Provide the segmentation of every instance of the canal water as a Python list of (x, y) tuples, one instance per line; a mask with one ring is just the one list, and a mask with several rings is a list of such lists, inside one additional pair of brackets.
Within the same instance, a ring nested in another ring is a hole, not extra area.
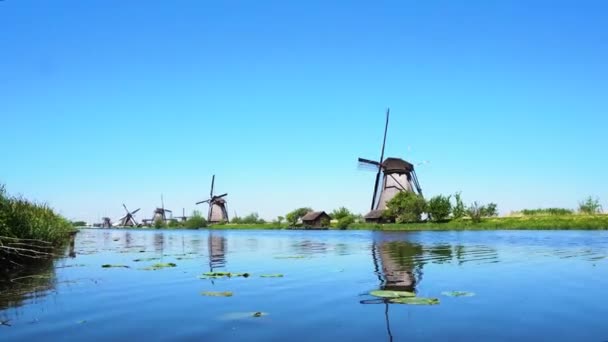
[[(453, 341), (608, 341), (608, 231), (523, 231), (423, 232), (202, 230), (196, 231), (82, 230), (65, 257), (31, 272), (17, 275), (0, 287), (0, 340), (5, 341), (126, 341), (143, 340), (166, 341)], [(420, 297), (439, 298), (437, 306), (393, 304), (368, 294), (376, 289), (412, 291)], [(249, 275), (205, 279), (204, 273), (222, 271)], [(232, 292), (232, 297), (206, 296), (204, 292)], [(153, 268), (156, 263), (174, 263), (175, 267)], [(450, 291), (464, 291), (468, 296), (456, 296)], [(261, 277), (279, 274), (283, 277)]]

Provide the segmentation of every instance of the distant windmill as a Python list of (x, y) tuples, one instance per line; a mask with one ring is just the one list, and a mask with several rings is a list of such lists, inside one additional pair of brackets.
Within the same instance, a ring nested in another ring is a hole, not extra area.
[(111, 219), (108, 217), (103, 217), (102, 219), (101, 228), (111, 228), (112, 226)]
[(187, 216), (185, 214), (185, 208), (183, 208), (182, 216), (178, 216), (174, 218), (183, 222), (185, 222), (187, 220)]
[(213, 175), (212, 180), (210, 194), (210, 198), (206, 200), (198, 202), (195, 204), (209, 203), (209, 208), (207, 220), (210, 223), (224, 222), (228, 222), (228, 215), (226, 207), (226, 201), (224, 198), (227, 194), (227, 193), (217, 196), (213, 196), (214, 188), (214, 183), (215, 175)]
[(152, 222), (155, 222), (160, 220), (162, 222), (166, 222), (167, 220), (167, 216), (166, 214), (167, 212), (172, 214), (172, 211), (168, 209), (165, 209), (163, 196), (161, 193), (161, 207), (154, 210), (154, 213), (152, 218)]
[(400, 158), (388, 158), (384, 159), (385, 146), (389, 120), (390, 109), (387, 109), (384, 136), (380, 159), (376, 161), (360, 158), (358, 160), (361, 167), (371, 167), (377, 171), (374, 187), (371, 205), (371, 211), (365, 217), (367, 221), (377, 221), (381, 219), (382, 213), (386, 208), (386, 203), (398, 193), (404, 191), (414, 192), (422, 196), (422, 191), (420, 186), (414, 169), (414, 165)]
[(115, 226), (124, 227), (134, 227), (139, 226), (134, 217), (134, 215), (141, 209), (139, 208), (133, 211), (129, 211), (125, 204), (123, 204), (123, 208), (125, 209), (126, 213), (126, 215), (119, 219)]

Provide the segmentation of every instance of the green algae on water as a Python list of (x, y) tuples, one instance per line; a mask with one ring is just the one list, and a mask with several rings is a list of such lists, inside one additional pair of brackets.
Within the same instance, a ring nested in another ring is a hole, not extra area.
[(200, 295), (215, 297), (229, 297), (233, 296), (233, 292), (229, 291), (216, 292), (214, 291), (205, 291), (200, 293), (202, 294)]
[(157, 270), (165, 268), (170, 268), (178, 266), (174, 263), (158, 263), (151, 266), (144, 268), (144, 270)]
[(260, 277), (265, 278), (279, 278), (285, 276), (282, 274), (263, 274), (261, 275), (260, 276)]
[(129, 266), (117, 264), (104, 264), (100, 267), (105, 268), (130, 268)]
[(397, 304), (418, 305), (436, 305), (440, 304), (439, 299), (435, 298), (412, 297), (401, 297), (399, 298), (395, 298), (389, 299), (390, 304), (391, 303)]
[(406, 291), (402, 291), (380, 290), (375, 290), (368, 293), (371, 295), (376, 297), (385, 298), (394, 298), (411, 297), (415, 297), (415, 293)]
[(452, 297), (471, 297), (475, 295), (475, 293), (466, 291), (446, 291), (442, 292), (442, 295)]

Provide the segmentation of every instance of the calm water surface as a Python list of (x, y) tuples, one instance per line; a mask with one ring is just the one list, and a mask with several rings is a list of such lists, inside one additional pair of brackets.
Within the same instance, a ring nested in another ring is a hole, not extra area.
[[(410, 341), (414, 340), (469, 341), (608, 341), (608, 232), (557, 231), (416, 232), (400, 233), (354, 231), (173, 231), (83, 230), (78, 236), (69, 256), (35, 272), (36, 276), (18, 275), (11, 285), (4, 284), (0, 300), (0, 319), (10, 325), (0, 325), (0, 338), (4, 341), (58, 340), (65, 341), (179, 340), (188, 341)], [(414, 290), (418, 296), (440, 298), (441, 304), (433, 306), (387, 304), (367, 294), (374, 289)], [(199, 279), (201, 274), (210, 271), (250, 272), (249, 278)], [(150, 271), (143, 269), (157, 262), (174, 262), (178, 267)], [(473, 297), (446, 297), (441, 292), (454, 290), (475, 292)], [(200, 295), (204, 291), (233, 291), (233, 297), (209, 297)], [(261, 274), (283, 273), (283, 278), (260, 278)], [(126, 265), (130, 268), (101, 268), (102, 264)], [(250, 313), (259, 311), (269, 314), (259, 318), (250, 317)], [(159, 260), (134, 261), (148, 258)]]

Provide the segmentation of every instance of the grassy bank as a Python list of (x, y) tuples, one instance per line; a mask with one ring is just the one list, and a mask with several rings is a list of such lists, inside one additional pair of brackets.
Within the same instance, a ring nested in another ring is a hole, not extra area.
[[(392, 231), (425, 230), (497, 230), (501, 229), (524, 230), (572, 230), (576, 229), (587, 230), (608, 230), (608, 215), (536, 215), (532, 216), (512, 217), (502, 217), (484, 218), (481, 222), (475, 223), (469, 219), (455, 220), (444, 222), (427, 222), (395, 224), (387, 224), (355, 223), (349, 226), (348, 230), (383, 230)], [(214, 225), (208, 228), (216, 229), (288, 229), (288, 224), (265, 223), (267, 224), (232, 224)], [(331, 229), (337, 229), (334, 225)]]
[(22, 198), (8, 195), (3, 186), (0, 185), (0, 266), (19, 265), (51, 256), (53, 249), (61, 246), (68, 242), (70, 235), (74, 232), (74, 228), (69, 221), (57, 214), (50, 208), (43, 204), (34, 203)]

